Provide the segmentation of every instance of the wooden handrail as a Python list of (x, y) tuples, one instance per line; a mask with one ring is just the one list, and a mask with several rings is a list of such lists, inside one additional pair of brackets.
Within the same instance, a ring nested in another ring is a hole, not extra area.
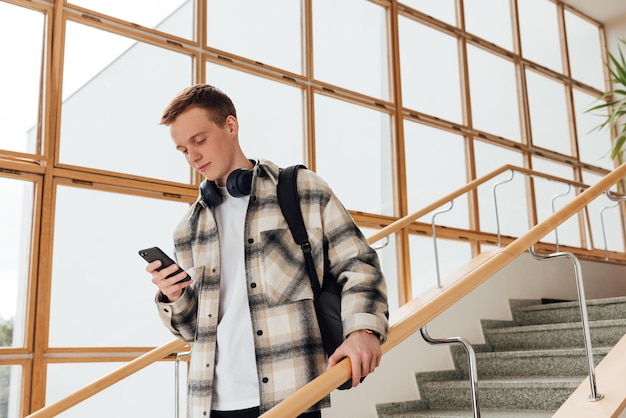
[[(451, 284), (445, 286), (429, 300), (415, 299), (399, 308), (390, 320), (390, 328), (387, 340), (382, 347), (383, 353), (385, 353), (421, 328), (507, 265), (559, 225), (582, 209), (594, 199), (626, 176), (626, 162), (592, 186), (586, 188), (582, 193), (535, 227), (503, 248), (496, 250), (482, 257), (478, 256), (478, 260), (470, 263), (449, 277), (460, 279)], [(336, 366), (327, 371), (261, 416), (263, 418), (281, 418), (298, 416), (352, 375), (349, 359), (345, 359)], [(504, 171), (499, 169), (489, 174), (490, 178)], [(446, 203), (450, 199), (447, 197), (437, 202)], [(391, 230), (392, 224), (384, 229)], [(374, 242), (381, 237), (374, 237)], [(503, 166), (508, 169), (514, 166)], [(437, 207), (434, 203), (431, 210)], [(408, 226), (409, 222), (403, 226)]]
[[(592, 186), (510, 165), (505, 165), (471, 182), (431, 204), (421, 210), (396, 221), (371, 236), (368, 240), (371, 244), (408, 226), (417, 219), (455, 198), (475, 188), (507, 170), (511, 170), (569, 184), (586, 190), (554, 214), (502, 249), (482, 253), (448, 277), (444, 282), (451, 282), (450, 284), (414, 299), (392, 313), (390, 319), (390, 329), (387, 340), (382, 347), (383, 354), (399, 344), (493, 275), (563, 222), (580, 210), (600, 194), (626, 176), (626, 162)], [(44, 418), (53, 417), (149, 365), (162, 359), (172, 353), (186, 350), (186, 344), (176, 339), (164, 345), (156, 348), (66, 397), (31, 414), (26, 418)], [(351, 376), (350, 360), (346, 358), (261, 416), (265, 418), (281, 418), (299, 415), (337, 387)]]
[(48, 405), (29, 415), (28, 418), (44, 418), (53, 417), (83, 401), (123, 379), (155, 362), (163, 359), (172, 353), (185, 350), (188, 344), (176, 339), (156, 348), (133, 360), (99, 379), (87, 385), (68, 396), (52, 404)]

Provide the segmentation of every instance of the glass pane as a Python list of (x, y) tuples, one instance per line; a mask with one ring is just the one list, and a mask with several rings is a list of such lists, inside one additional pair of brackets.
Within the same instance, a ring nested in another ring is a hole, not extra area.
[[(452, 133), (417, 123), (406, 121), (404, 125), (407, 174), (407, 196), (409, 208), (409, 213), (414, 213), (431, 203), (464, 186), (467, 182), (465, 165), (463, 164), (465, 152), (463, 138)], [(469, 228), (468, 201), (466, 194), (454, 200), (452, 209), (435, 217), (436, 224), (460, 228)], [(449, 203), (444, 205), (418, 220), (431, 224), (434, 212), (449, 208)], [(447, 163), (454, 160), (454, 164)]]
[(316, 170), (329, 184), (347, 209), (369, 213), (393, 215), (393, 196), (391, 158), (390, 118), (388, 114), (321, 95), (315, 95), (315, 120), (317, 165)]
[[(61, 131), (60, 162), (69, 164), (187, 183), (189, 182), (189, 169), (185, 159), (174, 159), (175, 151), (167, 129), (159, 124), (161, 113), (174, 95), (191, 83), (192, 61), (190, 57), (72, 22), (67, 22), (63, 96), (64, 96)], [(90, 45), (103, 45), (95, 49)]]
[(512, 140), (520, 142), (521, 137), (517, 96), (515, 69), (514, 64), (476, 47), (468, 46), (468, 60), (472, 113), (474, 128)]
[(34, 184), (26, 181), (0, 177), (0, 232), (0, 286), (0, 347), (24, 347), (26, 293), (28, 288), (29, 268), (32, 228), (32, 219), (34, 199)]
[(239, 124), (239, 140), (242, 150), (249, 158), (256, 159), (261, 158), (268, 159), (283, 167), (294, 164), (304, 162), (304, 125), (303, 94), (301, 89), (290, 85), (284, 84), (236, 70), (207, 62), (206, 67), (207, 80), (228, 95), (236, 107)]
[[(371, 246), (376, 249), (387, 286), (389, 312), (395, 311), (399, 306), (398, 272), (397, 269), (397, 258), (396, 235), (390, 235), (388, 240), (384, 239), (374, 243), (371, 243)], [(361, 227), (361, 229), (366, 238), (370, 237), (380, 230), (377, 229), (365, 228)]]
[(176, 36), (188, 39), (194, 39), (193, 30), (195, 26), (194, 15), (195, 2), (191, 0), (135, 0), (131, 1), (121, 0), (69, 0), (70, 3), (140, 25), (147, 28), (152, 28), (169, 33)]
[[(565, 183), (553, 181), (537, 177), (534, 182), (536, 207), (538, 219), (538, 223), (544, 221), (555, 212), (559, 210), (577, 196), (577, 190)], [(541, 239), (542, 242), (547, 242), (560, 245), (564, 245), (581, 247), (580, 233), (580, 229), (577, 216), (573, 216), (561, 224), (557, 228)], [(554, 162), (545, 159), (533, 157), (533, 170), (571, 180), (574, 180), (572, 167)]]
[[(39, 12), (0, 2), (0, 38), (6, 40), (0, 44), (0, 52), (4, 65), (0, 65), (0, 148), (12, 151), (25, 153), (41, 153), (42, 149), (37, 144), (39, 134), (38, 129), (38, 114), (42, 64), (45, 15)], [(19, 65), (8, 65), (8, 63), (19, 63)]]
[(5, 366), (7, 365), (0, 365), (0, 417), (5, 418), (17, 418), (23, 416), (21, 413), (22, 392), (21, 394), (22, 380), (22, 367), (17, 365)]
[(459, 73), (458, 52), (458, 47), (456, 39), (437, 30), (400, 16), (399, 20), (400, 46), (401, 53), (402, 95), (404, 106), (428, 114), (458, 123), (462, 122), (460, 77)]
[(400, 2), (435, 18), (456, 26), (455, 0), (439, 0), (435, 1), (429, 0), (407, 0)]
[(533, 145), (552, 150), (567, 155), (572, 155), (569, 132), (568, 115), (566, 106), (565, 85), (527, 69), (526, 74), (529, 107)]
[[(74, 417), (79, 418), (139, 417), (170, 418), (175, 416), (174, 387), (174, 373), (175, 367), (173, 362), (159, 362), (151, 365), (141, 370), (58, 415), (64, 418)], [(46, 405), (50, 405), (84, 386), (122, 366), (122, 363), (66, 363), (64, 364), (49, 364), (47, 370), (46, 399)], [(181, 404), (181, 416), (185, 416), (185, 396), (183, 393)], [(185, 381), (186, 375), (181, 374), (181, 381)]]
[[(518, 236), (529, 230), (528, 221), (525, 182), (524, 175), (517, 171), (509, 182), (512, 172), (506, 171), (478, 187), (480, 231), (497, 233), (499, 223), (501, 235)], [(477, 178), (488, 174), (506, 164), (510, 164), (519, 167), (523, 167), (523, 160), (521, 154), (502, 147), (495, 146), (481, 141), (474, 141), (475, 165)], [(495, 189), (496, 201), (494, 201), (494, 186), (498, 183), (504, 183)]]
[[(448, 283), (449, 275), (472, 258), (471, 245), (468, 243), (452, 240), (437, 238), (436, 244), (431, 237), (412, 235), (409, 238), (411, 265), (412, 291), (413, 298), (418, 297), (427, 290), (438, 287), (437, 276), (437, 264), (439, 267), (439, 276), (442, 283)], [(435, 255), (435, 244), (438, 256), (438, 264)]]
[[(620, 252), (624, 252), (624, 244), (622, 234), (623, 229), (620, 217), (620, 212), (619, 208), (615, 206), (615, 202), (610, 201), (605, 194), (601, 194), (588, 205), (589, 217), (593, 239), (593, 248), (598, 249)], [(591, 186), (600, 181), (602, 177), (588, 172), (583, 171), (583, 182)], [(615, 187), (611, 187), (611, 191), (617, 191)]]
[(520, 32), (523, 57), (546, 67), (550, 68), (558, 72), (562, 72), (562, 63), (560, 45), (560, 39), (558, 23), (557, 8), (556, 4), (550, 1), (544, 0), (526, 0), (517, 2), (519, 15)]
[(578, 139), (579, 159), (583, 162), (611, 170), (615, 167), (610, 157), (611, 145), (611, 138), (609, 129), (604, 129), (600, 130), (596, 129), (604, 120), (606, 113), (603, 116), (600, 111), (588, 112), (587, 110), (598, 104), (596, 97), (576, 89), (573, 89), (573, 96)]
[(565, 11), (565, 19), (568, 50), (570, 61), (570, 67), (572, 78), (592, 86), (599, 90), (604, 91), (605, 87), (604, 78), (604, 70), (600, 32), (599, 28), (591, 23), (566, 10)]
[[(173, 338), (159, 320), (153, 299), (157, 290), (145, 268), (145, 263), (136, 252), (143, 248), (158, 246), (171, 255), (173, 246), (171, 231), (189, 205), (182, 203), (111, 193), (88, 189), (58, 186), (56, 204), (50, 323), (50, 346), (74, 347), (97, 346), (154, 346), (162, 344)], [(84, 209), (87, 201), (90, 210)]]
[(316, 79), (377, 98), (385, 100), (389, 99), (389, 76), (387, 26), (386, 9), (372, 2), (360, 0), (313, 0), (313, 21), (314, 75)]
[(467, 31), (506, 49), (513, 50), (510, 3), (506, 1), (496, 0), (464, 0), (465, 23)]
[[(268, 65), (280, 68), (298, 74), (302, 73), (302, 20), (301, 2), (289, 0), (258, 1), (250, 0), (234, 0), (226, 1), (208, 0), (207, 5), (207, 43), (210, 47), (229, 52)], [(248, 36), (242, 34), (252, 34)]]

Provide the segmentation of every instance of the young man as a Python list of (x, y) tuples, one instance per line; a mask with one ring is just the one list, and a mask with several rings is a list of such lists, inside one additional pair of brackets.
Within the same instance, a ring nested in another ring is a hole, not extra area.
[[(174, 265), (157, 272), (159, 260), (146, 267), (158, 289), (156, 301), (164, 325), (177, 337), (193, 344), (188, 381), (188, 414), (192, 417), (258, 417), (346, 356), (352, 361), (352, 387), (378, 366), (388, 326), (386, 287), (377, 256), (328, 185), (310, 170), (299, 170), (298, 190), (318, 277), (334, 277), (342, 287), (342, 308), (344, 340), (327, 363), (316, 318), (311, 285), (301, 249), (294, 242), (277, 202), (276, 190), (280, 169), (267, 159), (255, 162), (245, 156), (239, 145), (237, 112), (229, 97), (211, 85), (195, 85), (184, 90), (172, 100), (163, 113), (161, 123), (168, 126), (177, 150), (183, 154), (191, 166), (205, 177), (198, 200), (191, 206), (174, 230), (174, 250), (176, 262), (186, 271), (166, 280), (178, 267)], [(320, 409), (331, 405), (327, 396), (311, 408), (303, 417), (320, 417)], [(181, 282), (188, 274), (192, 280)]]

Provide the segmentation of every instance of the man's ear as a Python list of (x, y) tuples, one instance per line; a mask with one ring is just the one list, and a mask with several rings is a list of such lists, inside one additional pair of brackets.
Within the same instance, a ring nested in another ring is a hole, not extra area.
[(226, 125), (231, 135), (236, 135), (238, 134), (238, 130), (239, 128), (237, 119), (233, 115), (229, 115), (226, 119)]

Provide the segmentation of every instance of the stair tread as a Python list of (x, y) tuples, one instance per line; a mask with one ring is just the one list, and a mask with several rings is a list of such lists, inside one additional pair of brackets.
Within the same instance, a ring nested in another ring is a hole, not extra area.
[[(499, 379), (498, 378), (478, 379), (478, 388), (501, 387), (505, 385), (508, 387), (525, 387), (530, 385), (534, 387), (553, 387), (558, 385), (563, 386), (570, 386), (574, 388), (578, 387), (585, 376), (563, 377), (552, 377), (542, 377), (541, 379), (521, 377), (507, 377)], [(432, 386), (463, 387), (470, 384), (469, 380), (464, 379), (462, 380), (428, 381), (421, 382)]]
[[(484, 394), (481, 412), (483, 418), (528, 418), (551, 417), (561, 404), (589, 377), (583, 361), (587, 353), (584, 347), (578, 300), (541, 304), (526, 300), (512, 302), (513, 321), (483, 320), (482, 325), (485, 341), (475, 349), (476, 360), (480, 360), (477, 387)], [(418, 385), (422, 398), (414, 404), (405, 404), (397, 409), (389, 408), (380, 417), (385, 418), (474, 417), (467, 395), (471, 382), (467, 375), (466, 353), (453, 352), (455, 368), (449, 371), (417, 373)], [(621, 337), (626, 329), (626, 297), (609, 298), (588, 300), (591, 335), (594, 345), (592, 349), (594, 363), (610, 352), (617, 334)], [(580, 344), (575, 336), (580, 333)], [(480, 366), (484, 373), (481, 377)]]
[[(518, 350), (494, 351), (484, 351), (475, 353), (476, 358), (511, 358), (553, 356), (551, 357), (561, 356), (582, 355), (586, 355), (586, 351), (585, 348), (566, 348), (560, 349), (540, 349)], [(597, 355), (606, 355), (611, 349), (611, 347), (592, 347), (592, 354)]]
[[(485, 329), (485, 332), (490, 333), (506, 333), (514, 331), (517, 332), (538, 331), (581, 328), (581, 322), (568, 322), (566, 323), (544, 324), (522, 325), (517, 325), (504, 327), (490, 328)], [(589, 322), (589, 328), (595, 328), (613, 326), (626, 325), (626, 319), (611, 319), (607, 320), (597, 320)]]
[[(564, 302), (559, 302), (544, 304), (540, 304), (520, 305), (515, 307), (515, 310), (520, 311), (532, 311), (547, 310), (564, 308), (579, 307), (580, 304), (579, 301), (568, 301)], [(586, 300), (586, 306), (601, 305), (606, 305), (626, 302), (626, 297), (622, 296), (618, 297), (606, 298)]]
[[(552, 417), (554, 411), (522, 410), (488, 410), (480, 409), (481, 417), (486, 418), (506, 417), (509, 418), (523, 418), (530, 417), (535, 418)], [(424, 411), (406, 412), (395, 414), (385, 414), (386, 417), (401, 418), (437, 417), (473, 417), (473, 412), (465, 410), (422, 410)]]

